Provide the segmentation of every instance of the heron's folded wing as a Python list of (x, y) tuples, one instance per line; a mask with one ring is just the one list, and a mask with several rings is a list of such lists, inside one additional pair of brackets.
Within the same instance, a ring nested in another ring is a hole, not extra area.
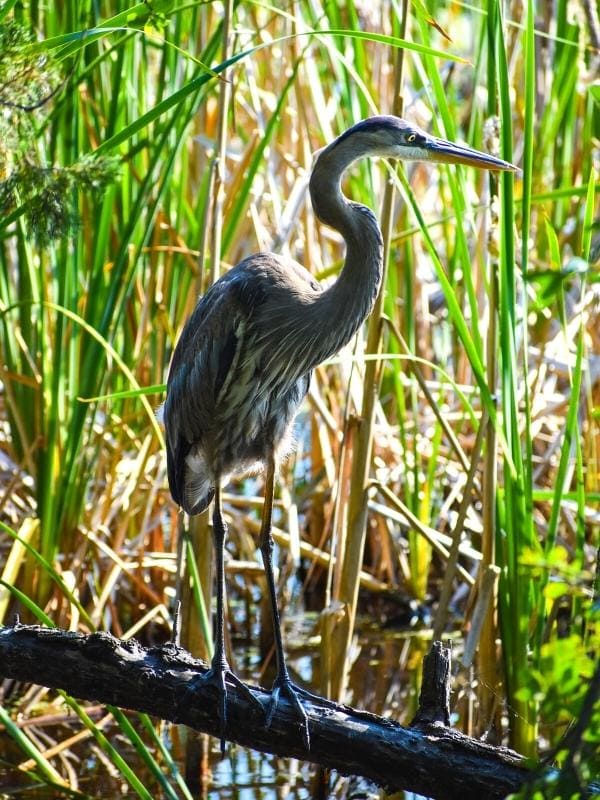
[(240, 355), (241, 345), (247, 324), (262, 296), (256, 289), (248, 286), (247, 274), (233, 270), (216, 283), (199, 302), (186, 324), (174, 352), (167, 383), (167, 397), (164, 408), (164, 420), (166, 429), (168, 478), (172, 496), (179, 505), (185, 506), (186, 458), (194, 446), (200, 445), (215, 427), (219, 396), (231, 380)]

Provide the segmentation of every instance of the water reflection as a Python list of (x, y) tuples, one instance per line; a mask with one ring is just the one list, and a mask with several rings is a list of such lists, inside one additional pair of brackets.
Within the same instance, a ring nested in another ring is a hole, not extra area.
[(311, 768), (307, 765), (302, 765), (294, 759), (281, 759), (271, 755), (258, 753), (254, 751), (236, 747), (231, 749), (229, 757), (220, 761), (214, 770), (211, 789), (206, 796), (212, 800), (256, 800), (280, 798), (288, 798), (299, 800), (304, 800), (311, 797), (310, 786), (310, 776)]

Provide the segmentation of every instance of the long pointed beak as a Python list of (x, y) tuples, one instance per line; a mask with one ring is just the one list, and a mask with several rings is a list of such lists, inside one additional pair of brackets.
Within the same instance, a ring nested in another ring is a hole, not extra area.
[(511, 163), (474, 149), (434, 137), (428, 137), (424, 147), (428, 151), (430, 160), (438, 162), (463, 164), (482, 169), (505, 171), (520, 172), (519, 168)]

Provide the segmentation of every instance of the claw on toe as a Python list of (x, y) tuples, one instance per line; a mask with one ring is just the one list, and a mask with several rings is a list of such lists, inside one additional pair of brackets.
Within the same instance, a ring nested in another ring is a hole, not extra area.
[(310, 751), (310, 738), (307, 714), (300, 700), (300, 696), (304, 695), (313, 696), (296, 685), (288, 678), (281, 680), (277, 680), (274, 685), (269, 703), (266, 721), (266, 727), (269, 728), (282, 695), (287, 699), (296, 711), (301, 720), (303, 742), (306, 749)]

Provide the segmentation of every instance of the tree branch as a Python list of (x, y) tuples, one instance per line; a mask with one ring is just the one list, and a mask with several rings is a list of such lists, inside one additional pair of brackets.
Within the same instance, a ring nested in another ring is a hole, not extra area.
[[(475, 740), (439, 724), (417, 722), (409, 730), (390, 720), (327, 701), (305, 704), (310, 726), (311, 748), (308, 752), (303, 745), (299, 721), (287, 702), (280, 703), (268, 730), (263, 719), (233, 685), (228, 687), (228, 738), (241, 745), (282, 756), (310, 761), (346, 774), (360, 775), (390, 790), (408, 790), (439, 799), (503, 798), (533, 776), (516, 752)], [(219, 737), (217, 699), (210, 688), (186, 692), (186, 686), (196, 673), (207, 668), (184, 650), (172, 644), (146, 649), (134, 640), (121, 641), (106, 633), (85, 634), (18, 624), (0, 630), (0, 676), (62, 689), (78, 698), (98, 701), (151, 714)], [(268, 692), (251, 686), (256, 696), (265, 705)]]

